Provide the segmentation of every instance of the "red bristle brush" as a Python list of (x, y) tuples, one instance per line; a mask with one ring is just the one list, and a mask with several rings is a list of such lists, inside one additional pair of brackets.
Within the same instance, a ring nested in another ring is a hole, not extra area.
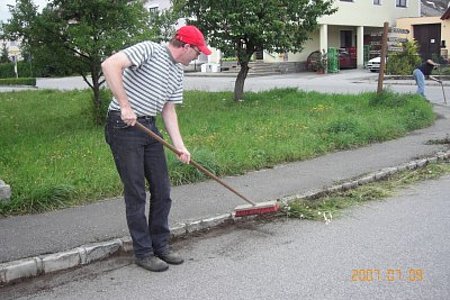
[[(250, 204), (245, 205), (241, 205), (235, 208), (235, 216), (240, 217), (252, 215), (256, 215), (270, 213), (278, 211), (280, 207), (278, 201), (271, 201), (256, 203), (248, 199), (224, 182), (222, 180), (195, 161), (191, 159), (190, 164), (197, 168), (201, 172), (213, 179), (248, 203)], [(179, 151), (173, 146), (157, 135), (149, 129), (144, 126), (140, 123), (136, 121), (136, 126), (148, 134), (162, 144), (178, 155), (180, 155)]]

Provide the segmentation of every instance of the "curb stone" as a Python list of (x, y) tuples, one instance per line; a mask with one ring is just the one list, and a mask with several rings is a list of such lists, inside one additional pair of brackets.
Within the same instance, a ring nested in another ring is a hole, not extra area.
[[(84, 245), (67, 251), (41, 256), (32, 257), (0, 264), (0, 285), (6, 284), (21, 280), (68, 269), (92, 263), (106, 258), (118, 252), (131, 252), (133, 248), (131, 238), (128, 236), (103, 242)], [(320, 190), (306, 192), (301, 194), (286, 196), (277, 200), (285, 204), (298, 199), (313, 199), (333, 192), (352, 189), (362, 185), (382, 179), (398, 172), (420, 168), (430, 163), (444, 161), (450, 159), (450, 151), (445, 152), (438, 152), (432, 157), (420, 159), (405, 163), (395, 167), (387, 168), (368, 174), (364, 175), (358, 179), (353, 179), (340, 185), (336, 185)], [(171, 237), (180, 237), (204, 230), (213, 228), (229, 222), (233, 223), (237, 221), (232, 213), (228, 213), (219, 216), (197, 220), (177, 225), (171, 229)]]
[(9, 201), (9, 200), (11, 196), (11, 189), (10, 185), (6, 184), (3, 180), (0, 179), (0, 201)]
[[(343, 190), (348, 190), (348, 187), (355, 188), (360, 185), (362, 185), (377, 181), (385, 178), (391, 175), (407, 170), (412, 170), (420, 168), (432, 163), (443, 161), (450, 159), (450, 150), (446, 152), (438, 152), (433, 156), (428, 158), (420, 159), (408, 162), (395, 167), (391, 167), (380, 170), (366, 175), (356, 180), (346, 182), (342, 184), (329, 187), (319, 191), (311, 192), (301, 195), (296, 195), (290, 196), (280, 199), (284, 203), (288, 203), (295, 200), (300, 199), (313, 199), (318, 198), (324, 195), (329, 194)], [(354, 184), (358, 182), (358, 185)]]
[[(6, 284), (21, 280), (55, 272), (65, 270), (99, 261), (119, 252), (131, 252), (133, 249), (131, 237), (127, 236), (117, 239), (84, 245), (67, 251), (41, 256), (32, 257), (4, 263), (0, 264), (0, 285)], [(234, 215), (230, 213), (214, 217), (194, 221), (171, 228), (171, 237), (180, 237), (207, 229), (216, 227), (227, 222), (235, 222)]]

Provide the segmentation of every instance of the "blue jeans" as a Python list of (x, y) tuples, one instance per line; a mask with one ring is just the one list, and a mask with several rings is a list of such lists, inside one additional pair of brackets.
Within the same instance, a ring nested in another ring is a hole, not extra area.
[[(121, 120), (120, 112), (109, 112), (105, 132), (106, 141), (110, 146), (118, 172), (124, 187), (124, 195), (126, 210), (126, 220), (133, 243), (134, 254), (138, 258), (146, 257), (154, 254), (159, 255), (168, 251), (168, 243), (170, 232), (168, 218), (171, 206), (170, 189), (170, 183), (165, 155), (162, 144), (137, 128), (128, 126)], [(137, 118), (144, 126), (161, 136), (156, 126), (154, 117)], [(145, 213), (146, 196), (145, 179), (149, 183), (150, 197), (150, 208), (148, 222)]]
[(413, 72), (413, 76), (416, 82), (417, 86), (417, 93), (421, 95), (423, 97), (425, 97), (425, 77), (423, 73), (419, 69), (415, 69)]

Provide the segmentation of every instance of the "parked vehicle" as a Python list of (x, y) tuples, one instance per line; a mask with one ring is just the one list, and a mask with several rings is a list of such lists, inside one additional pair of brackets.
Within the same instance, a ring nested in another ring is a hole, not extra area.
[(378, 57), (373, 58), (368, 61), (367, 65), (367, 69), (372, 72), (379, 72), (381, 60), (381, 57), (378, 56)]
[(339, 49), (339, 57), (340, 69), (349, 69), (356, 68), (356, 59), (353, 57), (352, 56), (348, 50), (344, 48), (340, 48), (342, 49)]

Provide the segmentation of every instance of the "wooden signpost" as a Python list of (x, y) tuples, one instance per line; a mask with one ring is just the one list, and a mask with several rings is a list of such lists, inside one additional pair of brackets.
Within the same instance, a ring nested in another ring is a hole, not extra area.
[(381, 44), (381, 49), (380, 64), (378, 80), (377, 94), (381, 94), (383, 90), (383, 86), (384, 76), (386, 64), (387, 44), (388, 33), (389, 27), (389, 23), (385, 21)]
[[(374, 41), (371, 42), (371, 45), (381, 47), (381, 49), (374, 50), (370, 50), (370, 54), (380, 54), (380, 65), (378, 81), (377, 94), (382, 93), (383, 89), (384, 74), (386, 69), (387, 55), (388, 52), (394, 52), (399, 53), (404, 51), (403, 43), (407, 42), (407, 39), (403, 37), (405, 34), (409, 34), (409, 30), (400, 28), (393, 27), (389, 27), (389, 23), (385, 21), (383, 32), (377, 32), (371, 33), (371, 36), (374, 37)], [(381, 41), (376, 39), (381, 35)]]

